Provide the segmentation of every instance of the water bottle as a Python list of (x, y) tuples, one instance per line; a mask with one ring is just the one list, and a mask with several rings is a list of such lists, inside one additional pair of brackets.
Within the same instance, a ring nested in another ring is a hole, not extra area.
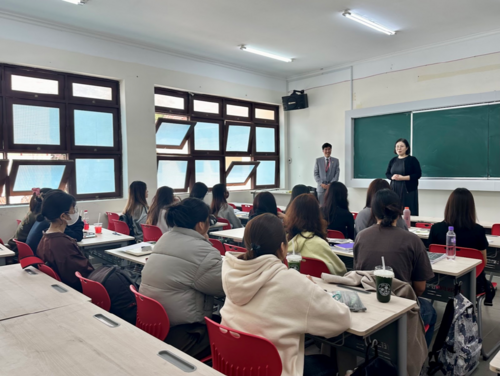
[(84, 210), (83, 216), (82, 220), (84, 224), (84, 230), (88, 231), (89, 229), (89, 215), (87, 210)]
[(456, 235), (454, 232), (454, 227), (449, 225), (448, 230), (449, 230), (446, 235), (446, 256), (448, 260), (455, 260), (456, 254)]
[(404, 211), (403, 212), (403, 218), (405, 222), (408, 229), (412, 228), (411, 227), (411, 213), (409, 207), (405, 207)]

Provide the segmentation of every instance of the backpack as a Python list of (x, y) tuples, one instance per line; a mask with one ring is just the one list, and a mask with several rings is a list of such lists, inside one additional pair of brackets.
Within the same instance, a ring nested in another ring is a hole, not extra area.
[(142, 242), (143, 240), (143, 235), (142, 228), (133, 220), (132, 216), (126, 214), (122, 214), (121, 216), (120, 214), (119, 220), (124, 222), (127, 223), (129, 230), (129, 235), (134, 237), (137, 243), (138, 242)]
[(135, 296), (130, 289), (130, 284), (137, 288), (136, 284), (132, 281), (127, 273), (119, 269), (119, 266), (102, 266), (91, 273), (88, 277), (88, 279), (101, 283), (106, 289), (111, 301), (110, 313), (111, 313), (134, 325), (136, 324), (137, 305)]

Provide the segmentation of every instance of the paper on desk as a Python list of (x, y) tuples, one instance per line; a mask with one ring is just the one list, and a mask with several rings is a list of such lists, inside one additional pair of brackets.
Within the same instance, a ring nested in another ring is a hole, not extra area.
[(150, 243), (146, 242), (140, 242), (142, 243), (137, 243), (132, 245), (120, 248), (119, 248), (116, 250), (124, 251), (136, 249), (147, 246), (151, 246), (154, 247), (154, 245)]

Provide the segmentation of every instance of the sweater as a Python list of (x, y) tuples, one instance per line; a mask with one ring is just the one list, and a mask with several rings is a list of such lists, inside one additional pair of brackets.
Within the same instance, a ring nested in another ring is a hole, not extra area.
[(36, 222), (36, 217), (37, 215), (29, 211), (24, 218), (17, 228), (13, 238), (8, 241), (9, 248), (17, 254), (17, 245), (14, 241), (14, 239), (25, 243), (31, 229)]
[[(371, 208), (367, 207), (366, 207), (360, 211), (357, 215), (356, 219), (355, 220), (355, 233), (356, 235), (363, 230), (368, 227), (371, 215)], [(401, 216), (400, 216), (397, 221), (396, 226), (406, 230), (408, 230), (408, 229), (405, 222)], [(375, 224), (374, 222), (372, 225)]]
[(217, 212), (217, 217), (227, 219), (233, 229), (235, 228), (239, 228), (243, 227), (240, 220), (236, 217), (234, 210), (230, 205), (224, 204), (220, 209), (218, 213)]
[[(35, 222), (30, 231), (26, 240), (26, 244), (28, 244), (34, 253), (37, 254), (37, 250), (40, 242), (43, 236), (45, 231), (50, 227), (50, 221), (44, 220), (40, 222)], [(70, 226), (67, 226), (64, 232), (65, 234), (79, 242), (83, 239), (83, 232), (84, 224), (80, 216), (76, 223)]]
[(344, 275), (347, 271), (345, 265), (335, 253), (331, 250), (327, 241), (315, 235), (311, 232), (303, 232), (295, 236), (288, 244), (288, 251), (290, 252), (294, 251), (304, 257), (314, 258), (322, 261), (326, 264), (331, 274), (340, 275)]
[[(417, 191), (418, 187), (418, 181), (422, 175), (421, 167), (419, 162), (417, 158), (412, 156), (408, 156), (404, 158), (405, 176), (410, 176), (410, 180), (404, 181), (406, 186), (407, 192)], [(392, 166), (398, 158), (397, 156), (390, 161), (386, 171), (386, 178), (392, 181), (392, 177), (391, 170)]]
[(281, 376), (303, 376), (304, 360), (304, 333), (330, 338), (339, 335), (348, 329), (351, 324), (350, 312), (347, 306), (337, 301), (317, 285), (295, 270), (289, 269), (274, 255), (265, 255), (249, 261), (237, 258), (238, 253), (227, 252), (222, 268), (222, 282), (226, 297), (225, 304), (221, 310), (222, 324), (230, 328), (266, 338), (275, 345), (281, 358), (283, 369)]

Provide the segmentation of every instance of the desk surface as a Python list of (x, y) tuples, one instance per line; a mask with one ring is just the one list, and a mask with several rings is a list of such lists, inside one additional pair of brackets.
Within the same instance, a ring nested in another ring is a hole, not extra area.
[[(358, 293), (359, 296), (367, 310), (364, 312), (351, 312), (351, 327), (347, 332), (360, 336), (365, 337), (370, 335), (386, 325), (394, 321), (417, 305), (416, 301), (392, 296), (389, 303), (381, 303), (377, 301), (376, 292), (370, 292), (370, 294)], [(344, 289), (333, 284), (329, 284), (318, 278), (313, 279), (322, 288), (330, 292)]]
[[(222, 374), (128, 323), (90, 303), (82, 303), (31, 315), (23, 316), (0, 322), (0, 362), (2, 366), (2, 374), (13, 376), (45, 375), (58, 376), (94, 376), (136, 375), (179, 376), (192, 375), (201, 376)], [(187, 373), (160, 357), (158, 353), (165, 350), (169, 351), (184, 361), (196, 367), (195, 372)], [(100, 314), (120, 324), (112, 329), (92, 316)]]
[[(443, 221), (445, 219), (442, 217), (437, 217), (417, 216), (411, 216), (411, 221), (414, 222), (420, 222), (435, 223)], [(491, 229), (493, 225), (493, 222), (482, 221), (477, 223), (479, 224), (485, 228), (489, 228)]]
[(490, 365), (490, 370), (495, 373), (500, 374), (500, 352), (498, 352), (495, 357), (491, 360)]
[(15, 256), (15, 252), (14, 252), (5, 246), (1, 244), (0, 245), (0, 258), (10, 257)]
[[(412, 227), (411, 226), (410, 231), (418, 236), (422, 239), (428, 239), (429, 237), (430, 230), (428, 229)], [(500, 237), (498, 236), (490, 235), (486, 235), (489, 245), (490, 248), (500, 248)]]
[[(89, 298), (66, 285), (31, 267), (26, 268), (37, 274), (32, 275), (22, 269), (18, 263), (12, 265), (0, 267), (0, 320), (47, 310), (84, 302), (90, 302)], [(64, 288), (67, 292), (60, 292), (53, 288), (52, 285), (57, 285)]]
[(105, 253), (109, 254), (122, 259), (138, 264), (143, 265), (145, 265), (147, 260), (150, 256), (150, 253), (149, 255), (141, 256), (134, 256), (127, 253), (123, 251), (119, 248), (116, 249), (106, 250)]
[(232, 239), (238, 241), (242, 241), (242, 240), (244, 236), (244, 232), (245, 228), (240, 228), (228, 230), (218, 231), (211, 232), (210, 235), (215, 236)]
[[(134, 241), (135, 239), (134, 237), (126, 235), (114, 233), (115, 232), (102, 228), (102, 234), (99, 234), (95, 237), (84, 239), (77, 243), (79, 247), (83, 248), (88, 247), (92, 247), (106, 244), (119, 243)], [(89, 232), (95, 232), (94, 226), (90, 226)]]

